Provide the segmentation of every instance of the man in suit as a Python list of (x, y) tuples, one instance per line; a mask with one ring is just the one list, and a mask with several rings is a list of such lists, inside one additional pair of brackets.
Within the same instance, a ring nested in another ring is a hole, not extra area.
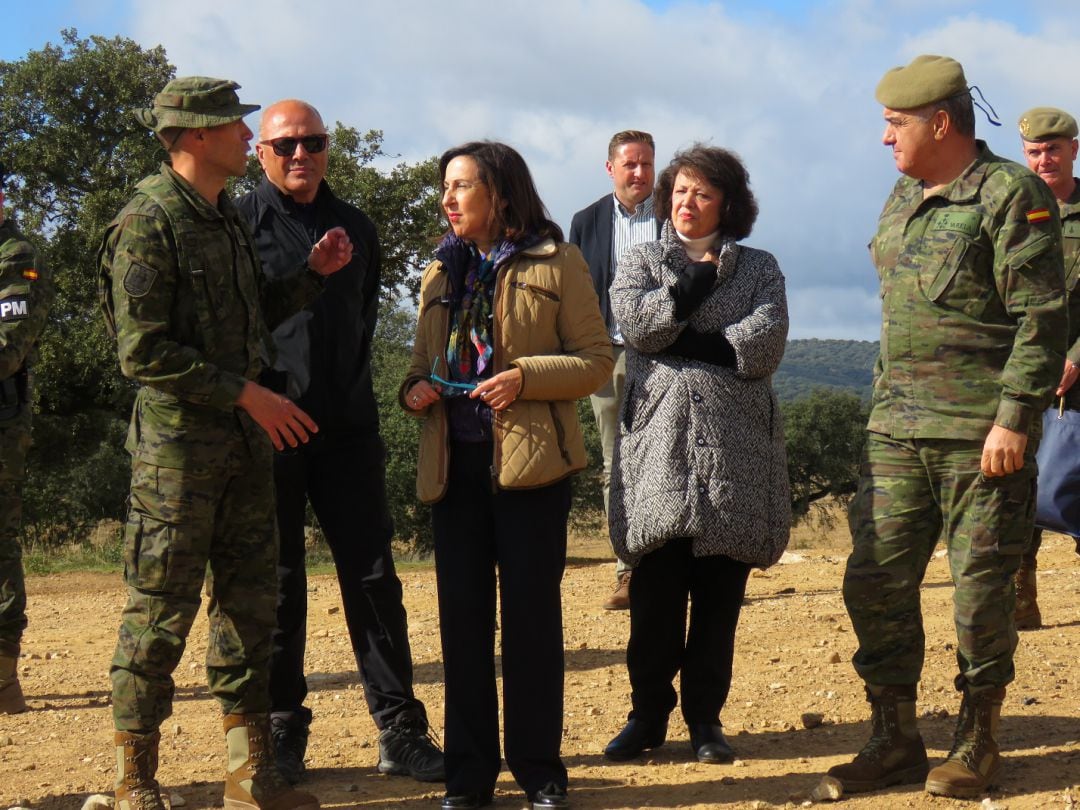
[[(606, 512), (608, 507), (610, 474), (616, 432), (625, 379), (625, 363), (622, 334), (612, 315), (608, 291), (616, 270), (619, 257), (633, 245), (656, 240), (661, 232), (653, 210), (654, 163), (655, 147), (653, 138), (647, 131), (627, 130), (614, 134), (609, 143), (606, 168), (615, 190), (575, 214), (570, 228), (569, 241), (579, 247), (588, 263), (604, 319), (612, 341), (615, 364), (611, 380), (590, 398), (601, 440), (603, 453), (603, 492)], [(629, 610), (629, 585), (632, 569), (620, 560), (616, 564), (616, 583), (613, 591), (603, 605), (606, 610)]]

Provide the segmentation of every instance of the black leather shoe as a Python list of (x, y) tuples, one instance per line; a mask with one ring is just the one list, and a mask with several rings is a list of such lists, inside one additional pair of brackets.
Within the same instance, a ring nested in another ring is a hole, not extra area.
[(309, 735), (309, 728), (312, 717), (311, 711), (301, 706), (300, 710), (289, 712), (275, 712), (271, 714), (271, 734), (275, 763), (280, 773), (290, 785), (295, 785), (304, 779), (305, 771), (304, 761)]
[(662, 746), (666, 742), (667, 719), (660, 723), (652, 723), (636, 718), (631, 718), (623, 729), (607, 746), (604, 751), (604, 755), (610, 760), (621, 761), (633, 759), (646, 750)]
[(717, 723), (690, 724), (690, 744), (699, 762), (715, 764), (732, 763), (735, 758), (735, 752), (724, 736), (721, 724)]
[(468, 794), (455, 794), (457, 795), (446, 794), (442, 800), (441, 805), (441, 810), (472, 810), (491, 805), (493, 800), (492, 795)]
[(570, 803), (565, 789), (553, 783), (548, 783), (545, 787), (536, 792), (532, 798), (531, 803), (532, 810), (549, 810), (552, 808), (559, 808), (564, 810), (570, 807)]

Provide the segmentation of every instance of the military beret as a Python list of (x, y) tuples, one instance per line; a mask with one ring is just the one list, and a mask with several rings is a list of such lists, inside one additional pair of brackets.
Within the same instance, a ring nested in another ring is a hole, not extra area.
[(948, 57), (931, 55), (920, 55), (907, 65), (893, 68), (887, 71), (877, 86), (875, 94), (876, 100), (885, 107), (898, 110), (913, 109), (956, 95), (968, 89), (967, 81), (960, 63)]
[(1078, 126), (1076, 120), (1070, 115), (1061, 109), (1050, 107), (1035, 107), (1022, 114), (1018, 121), (1018, 128), (1022, 138), (1029, 142), (1039, 142), (1056, 138), (1076, 138), (1078, 133)]
[(236, 91), (241, 86), (234, 82), (215, 78), (194, 76), (177, 78), (169, 82), (162, 91), (155, 96), (153, 107), (137, 109), (134, 113), (140, 124), (156, 132), (173, 127), (189, 128), (212, 127), (236, 121), (249, 113), (259, 109), (259, 105), (241, 104)]

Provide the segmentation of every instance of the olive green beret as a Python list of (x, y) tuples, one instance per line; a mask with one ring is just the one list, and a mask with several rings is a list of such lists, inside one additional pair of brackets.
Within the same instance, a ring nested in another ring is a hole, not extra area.
[(140, 124), (156, 132), (172, 127), (190, 128), (211, 127), (233, 122), (258, 109), (260, 105), (240, 104), (236, 90), (241, 86), (234, 82), (213, 78), (196, 76), (173, 79), (155, 97), (153, 107), (137, 109), (134, 113)]
[(1056, 138), (1077, 138), (1078, 128), (1076, 120), (1070, 115), (1061, 109), (1050, 107), (1035, 107), (1022, 114), (1018, 121), (1019, 132), (1024, 140), (1030, 142), (1040, 142)]
[(887, 108), (899, 110), (912, 109), (956, 95), (969, 89), (961, 64), (949, 57), (930, 55), (919, 55), (909, 65), (893, 68), (887, 71), (877, 86), (875, 94), (877, 101)]

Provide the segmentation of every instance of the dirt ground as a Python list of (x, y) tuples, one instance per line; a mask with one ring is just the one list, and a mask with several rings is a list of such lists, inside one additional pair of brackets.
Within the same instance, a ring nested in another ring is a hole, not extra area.
[[(740, 625), (733, 688), (722, 719), (741, 759), (732, 765), (701, 765), (692, 758), (684, 725), (673, 717), (668, 743), (641, 760), (618, 765), (604, 760), (601, 750), (623, 724), (628, 708), (628, 681), (623, 659), (629, 615), (599, 609), (614, 576), (603, 538), (574, 541), (563, 587), (567, 666), (564, 756), (570, 772), (574, 808), (763, 808), (799, 806), (827, 768), (850, 757), (869, 734), (862, 688), (849, 663), (856, 644), (840, 593), (844, 554), (838, 543), (825, 550), (801, 549), (789, 555), (790, 561), (752, 576)], [(72, 574), (29, 578), (29, 623), (19, 670), (32, 712), (0, 718), (0, 809), (19, 804), (46, 810), (78, 808), (89, 794), (110, 791), (114, 766), (107, 672), (123, 597), (119, 575)], [(1039, 583), (1045, 628), (1022, 634), (1017, 657), (1017, 678), (1006, 696), (1001, 742), (1007, 759), (1003, 782), (982, 807), (1076, 809), (1080, 804), (1080, 568), (1070, 539), (1048, 534), (1041, 553)], [(314, 712), (307, 787), (329, 808), (432, 808), (442, 787), (376, 774), (377, 738), (357, 682), (335, 578), (321, 575), (310, 582), (309, 703)], [(175, 713), (164, 727), (159, 777), (175, 802), (193, 810), (220, 806), (225, 754), (218, 707), (205, 690), (206, 620), (199, 617), (177, 674)], [(923, 592), (928, 649), (920, 700), (921, 726), (933, 762), (947, 754), (959, 700), (952, 686), (955, 664), (949, 581), (945, 560), (937, 557), (930, 566)], [(429, 565), (402, 569), (418, 689), (439, 732), (444, 707), (434, 575)], [(929, 797), (916, 785), (842, 800), (851, 809), (978, 807), (980, 803)], [(496, 808), (524, 807), (524, 799), (505, 770), (498, 784)], [(807, 711), (824, 715), (822, 726), (805, 730), (801, 718)]]

